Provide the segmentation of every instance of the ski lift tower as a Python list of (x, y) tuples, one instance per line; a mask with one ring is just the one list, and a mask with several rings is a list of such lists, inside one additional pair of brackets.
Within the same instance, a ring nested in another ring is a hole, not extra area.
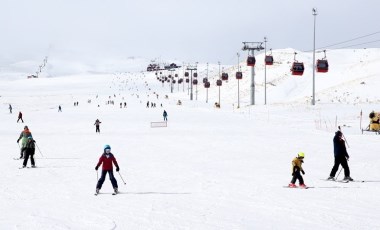
[(193, 72), (191, 71), (197, 71), (197, 66), (198, 62), (196, 62), (196, 65), (188, 65), (186, 69), (186, 70), (190, 70), (190, 79), (191, 77), (190, 82), (191, 87), (190, 96), (190, 100), (193, 100)]
[[(264, 49), (263, 45), (262, 47), (263, 42), (243, 42), (243, 46), (242, 50), (245, 51), (247, 50), (248, 52), (248, 56), (250, 57), (254, 57), (254, 51), (259, 51)], [(251, 105), (255, 105), (255, 83), (254, 79), (255, 75), (254, 65), (252, 66), (251, 67)]]

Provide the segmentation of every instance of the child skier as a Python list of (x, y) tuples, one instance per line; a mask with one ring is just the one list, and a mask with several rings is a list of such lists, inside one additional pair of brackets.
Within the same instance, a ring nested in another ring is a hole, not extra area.
[(95, 168), (96, 171), (102, 163), (102, 171), (101, 176), (96, 186), (96, 191), (95, 195), (97, 195), (103, 184), (105, 180), (106, 174), (108, 173), (113, 187), (114, 189), (114, 194), (118, 194), (118, 185), (116, 180), (113, 174), (113, 163), (116, 167), (116, 171), (118, 172), (119, 171), (119, 167), (115, 157), (114, 156), (111, 152), (111, 148), (109, 145), (105, 145), (104, 148), (104, 152), (101, 156), (98, 163)]
[(303, 177), (301, 175), (301, 171), (303, 175), (304, 174), (305, 174), (304, 170), (302, 169), (302, 165), (304, 157), (304, 153), (303, 152), (299, 152), (297, 157), (295, 157), (292, 161), (292, 177), (293, 175), (291, 182), (288, 186), (292, 188), (296, 188), (297, 187), (295, 184), (295, 183), (298, 178), (300, 188), (307, 188), (307, 187), (304, 183)]

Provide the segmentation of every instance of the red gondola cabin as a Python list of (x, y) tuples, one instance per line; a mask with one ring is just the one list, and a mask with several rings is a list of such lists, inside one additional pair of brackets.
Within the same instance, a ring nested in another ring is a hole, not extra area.
[(221, 79), (224, 81), (227, 81), (228, 79), (228, 73), (222, 73)]
[(268, 54), (265, 58), (265, 64), (268, 65), (273, 65), (273, 56), (269, 55)]
[(241, 80), (243, 76), (242, 72), (236, 72), (236, 78), (237, 80)]
[(255, 63), (256, 61), (254, 56), (248, 56), (247, 61), (247, 66), (253, 66), (251, 67), (255, 66)]
[(317, 60), (317, 72), (324, 72), (322, 73), (328, 72), (328, 66), (329, 68), (328, 61), (326, 60)]
[(302, 76), (304, 71), (304, 64), (301, 62), (294, 62), (291, 69), (292, 73), (292, 75), (298, 75)]

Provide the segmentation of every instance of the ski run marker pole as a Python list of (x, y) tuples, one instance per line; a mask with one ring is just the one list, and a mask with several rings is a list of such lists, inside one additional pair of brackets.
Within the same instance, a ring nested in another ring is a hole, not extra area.
[(125, 186), (126, 184), (126, 183), (120, 173), (119, 171), (118, 173), (120, 177), (124, 183)]

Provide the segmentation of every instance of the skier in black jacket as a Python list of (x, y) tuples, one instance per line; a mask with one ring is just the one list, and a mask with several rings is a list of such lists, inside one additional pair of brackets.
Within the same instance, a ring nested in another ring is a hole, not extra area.
[(333, 139), (334, 147), (334, 155), (335, 159), (333, 168), (332, 169), (329, 177), (328, 180), (335, 180), (335, 175), (339, 167), (339, 165), (342, 165), (344, 172), (345, 175), (344, 180), (353, 181), (353, 180), (350, 176), (350, 170), (347, 162), (349, 158), (349, 156), (347, 152), (345, 144), (345, 140), (343, 139), (343, 135), (341, 131), (337, 131)]
[(23, 163), (23, 167), (26, 167), (29, 156), (30, 156), (31, 162), (31, 167), (34, 168), (35, 166), (34, 153), (35, 155), (35, 140), (33, 140), (32, 136), (29, 136), (28, 139), (28, 141), (26, 145), (25, 155)]

